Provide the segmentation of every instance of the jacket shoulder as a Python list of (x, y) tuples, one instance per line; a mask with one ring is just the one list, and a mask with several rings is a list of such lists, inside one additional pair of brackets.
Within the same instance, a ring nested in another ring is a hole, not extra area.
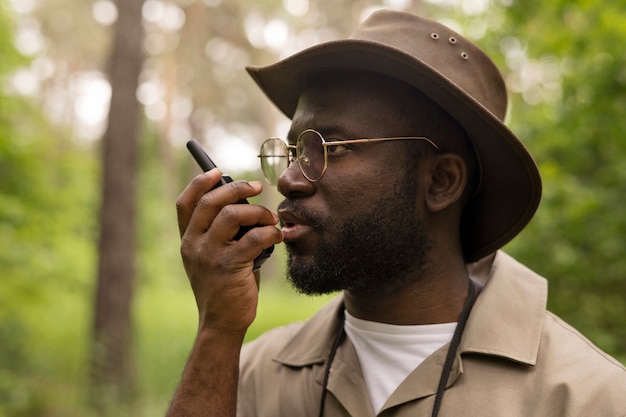
[(610, 373), (615, 373), (616, 376), (621, 376), (626, 380), (626, 367), (614, 358), (603, 351), (591, 341), (577, 330), (552, 312), (546, 311), (545, 318), (543, 343), (548, 347), (558, 347), (558, 356), (563, 360), (578, 364), (582, 368), (586, 367), (594, 372), (598, 372), (602, 371)]
[(258, 366), (265, 361), (270, 361), (276, 356), (304, 325), (304, 322), (295, 322), (268, 330), (257, 338), (245, 344), (242, 348), (240, 358), (240, 362), (242, 370), (251, 366), (253, 367)]

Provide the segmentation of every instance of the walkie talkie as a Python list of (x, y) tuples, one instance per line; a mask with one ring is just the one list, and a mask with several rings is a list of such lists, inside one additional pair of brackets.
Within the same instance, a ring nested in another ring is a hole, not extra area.
[[(190, 139), (187, 143), (187, 148), (203, 171), (206, 172), (217, 167), (198, 142), (194, 139)], [(274, 245), (271, 246), (265, 249), (254, 261), (254, 271), (258, 270), (262, 265), (270, 256), (274, 249)], [(244, 234), (255, 226), (241, 226), (240, 229), (233, 239), (239, 240)], [(230, 176), (223, 174), (220, 181), (213, 189), (217, 188), (225, 184), (232, 182), (233, 180)], [(245, 198), (236, 202), (239, 204), (249, 204)]]

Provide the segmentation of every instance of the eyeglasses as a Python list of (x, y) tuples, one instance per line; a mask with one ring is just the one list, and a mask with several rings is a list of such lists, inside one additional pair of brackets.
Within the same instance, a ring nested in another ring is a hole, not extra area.
[(337, 153), (343, 151), (343, 146), (351, 144), (378, 142), (400, 140), (422, 140), (427, 142), (440, 152), (439, 147), (429, 138), (416, 136), (402, 137), (368, 138), (333, 141), (326, 141), (320, 132), (312, 129), (306, 129), (298, 137), (295, 145), (289, 145), (279, 138), (269, 138), (262, 144), (259, 155), (263, 173), (270, 184), (276, 185), (279, 177), (296, 159), (300, 169), (305, 178), (311, 182), (319, 181), (326, 172), (328, 161), (328, 154)]

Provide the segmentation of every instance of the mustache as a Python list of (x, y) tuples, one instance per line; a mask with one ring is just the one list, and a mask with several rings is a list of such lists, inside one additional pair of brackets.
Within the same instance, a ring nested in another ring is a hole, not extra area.
[[(299, 200), (283, 200), (278, 206), (278, 211), (283, 210), (288, 211), (318, 232), (326, 229), (324, 220), (322, 215), (316, 211), (307, 207)], [(281, 226), (284, 226), (284, 222), (281, 217), (280, 222)]]

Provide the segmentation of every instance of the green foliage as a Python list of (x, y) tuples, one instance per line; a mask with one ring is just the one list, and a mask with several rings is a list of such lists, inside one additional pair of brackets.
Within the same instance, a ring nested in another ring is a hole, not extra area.
[(2, 59), (0, 61), (0, 76), (5, 76), (11, 72), (18, 64), (24, 62), (24, 58), (17, 53), (12, 42), (12, 37), (13, 23), (10, 14), (6, 8), (5, 2), (0, 5), (0, 55)]
[(513, 6), (508, 14), (509, 21), (503, 30), (512, 30), (516, 37), (523, 40), (528, 58), (553, 62), (558, 66), (562, 78), (559, 98), (530, 107), (522, 103), (520, 95), (513, 97), (512, 129), (520, 133), (539, 162), (544, 181), (544, 198), (536, 218), (518, 240), (509, 246), (510, 250), (548, 278), (550, 283), (550, 307), (611, 354), (626, 360), (626, 260), (622, 255), (626, 247), (626, 219), (621, 209), (626, 203), (626, 171), (623, 166), (626, 149), (623, 133), (626, 129), (626, 119), (623, 114), (626, 104), (626, 55), (616, 46), (626, 44), (626, 10), (616, 2), (604, 2), (601, 6), (594, 2), (581, 0), (545, 2), (527, 1)]
[[(63, 139), (60, 133), (51, 127), (32, 103), (25, 99), (7, 95), (3, 91), (0, 95), (0, 276), (3, 280), (0, 301), (0, 416), (38, 415), (52, 403), (60, 404), (60, 398), (70, 398), (77, 385), (59, 385), (55, 375), (80, 378), (80, 342), (85, 332), (88, 313), (85, 295), (89, 289), (89, 277), (93, 263), (92, 229), (94, 164), (81, 149)], [(5, 14), (0, 12), (0, 78), (5, 79), (18, 65), (27, 62), (13, 49)], [(77, 293), (84, 299), (78, 302)]]
[[(35, 406), (39, 400), (32, 395), (38, 389), (47, 392), (42, 379), (38, 378), (44, 370), (56, 373), (80, 371), (75, 365), (76, 342), (67, 346), (68, 336), (75, 342), (86, 332), (87, 302), (94, 259), (93, 236), (94, 164), (82, 151), (65, 147), (62, 140), (46, 124), (28, 102), (13, 98), (12, 111), (2, 114), (11, 118), (11, 125), (1, 124), (0, 142), (0, 275), (3, 279), (3, 288), (0, 294), (0, 368), (8, 373), (0, 375), (0, 411), (5, 407), (15, 413), (14, 405), (19, 408)], [(20, 384), (4, 384), (15, 379), (15, 372), (33, 376), (34, 389), (22, 393)]]

